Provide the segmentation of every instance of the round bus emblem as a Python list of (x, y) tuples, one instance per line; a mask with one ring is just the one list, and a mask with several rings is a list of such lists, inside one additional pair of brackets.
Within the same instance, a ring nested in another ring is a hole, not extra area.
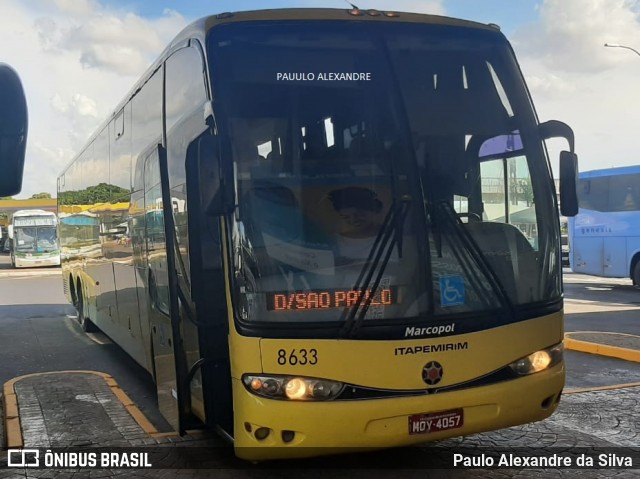
[(422, 371), (422, 377), (425, 383), (429, 385), (434, 385), (438, 383), (442, 379), (443, 373), (443, 368), (441, 364), (436, 361), (431, 361), (425, 365)]

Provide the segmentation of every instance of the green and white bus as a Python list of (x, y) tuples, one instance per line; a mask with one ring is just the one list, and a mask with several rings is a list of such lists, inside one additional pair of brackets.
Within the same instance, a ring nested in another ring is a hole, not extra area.
[(58, 221), (56, 213), (36, 209), (34, 210), (20, 210), (13, 213), (9, 233), (11, 241), (10, 254), (13, 267), (22, 268), (60, 265), (60, 247), (58, 235)]

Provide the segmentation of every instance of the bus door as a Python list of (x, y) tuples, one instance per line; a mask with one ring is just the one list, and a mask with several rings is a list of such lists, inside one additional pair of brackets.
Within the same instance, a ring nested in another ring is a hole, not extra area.
[[(219, 163), (219, 145), (209, 130), (191, 142), (187, 151), (186, 170), (189, 243), (189, 259), (191, 266), (191, 297), (194, 308), (191, 314), (195, 317), (196, 329), (185, 327), (185, 342), (187, 351), (193, 412), (197, 414), (200, 393), (206, 413), (198, 415), (208, 426), (216, 429), (228, 438), (233, 436), (233, 408), (228, 336), (227, 288), (223, 265), (223, 229), (219, 215), (208, 210), (212, 200), (211, 180), (220, 174), (219, 168), (226, 168), (226, 175), (231, 175), (228, 162), (222, 167)], [(235, 205), (234, 193), (229, 187), (223, 205)], [(201, 358), (194, 363), (191, 357), (197, 346)], [(239, 245), (231, 245), (232, 250), (236, 255)]]
[(146, 266), (146, 275), (149, 306), (149, 323), (151, 335), (152, 357), (160, 412), (174, 429), (180, 432), (185, 423), (181, 419), (181, 407), (184, 397), (181, 393), (175, 350), (181, 346), (180, 338), (176, 336), (172, 319), (172, 306), (167, 242), (164, 213), (160, 164), (161, 147), (159, 146), (149, 153), (144, 162), (144, 240), (142, 244), (142, 264)]

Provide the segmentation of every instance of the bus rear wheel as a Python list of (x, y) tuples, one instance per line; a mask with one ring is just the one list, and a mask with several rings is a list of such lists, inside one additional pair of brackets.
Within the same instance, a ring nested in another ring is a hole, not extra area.
[(640, 286), (640, 260), (637, 260), (635, 264), (633, 271), (632, 278), (633, 285), (638, 286)]
[(88, 332), (93, 332), (97, 331), (97, 328), (93, 322), (86, 315), (84, 305), (84, 296), (82, 291), (79, 286), (76, 291), (77, 299), (78, 321), (83, 331)]

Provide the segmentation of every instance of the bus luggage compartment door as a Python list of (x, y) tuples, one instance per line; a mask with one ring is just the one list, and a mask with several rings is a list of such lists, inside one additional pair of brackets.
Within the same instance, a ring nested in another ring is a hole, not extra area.
[(626, 246), (626, 238), (622, 237), (609, 237), (604, 239), (603, 272), (606, 277), (628, 277), (629, 273), (629, 265), (627, 261)]
[(593, 237), (594, 238), (584, 237), (574, 241), (572, 245), (574, 249), (574, 257), (573, 272), (602, 276), (604, 272), (603, 269), (603, 238)]

